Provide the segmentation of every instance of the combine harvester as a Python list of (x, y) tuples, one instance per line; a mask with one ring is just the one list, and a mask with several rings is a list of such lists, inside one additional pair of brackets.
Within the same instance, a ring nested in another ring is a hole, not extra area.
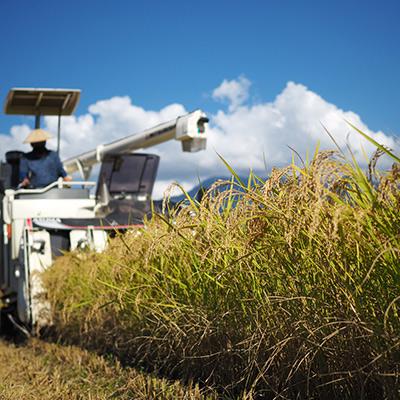
[[(47, 321), (47, 306), (40, 296), (42, 289), (38, 274), (51, 265), (55, 257), (66, 251), (84, 248), (102, 251), (106, 248), (108, 236), (143, 222), (143, 218), (151, 214), (151, 196), (160, 158), (154, 154), (134, 153), (137, 149), (144, 149), (173, 139), (181, 141), (183, 151), (196, 152), (206, 148), (208, 119), (203, 112), (197, 110), (137, 134), (127, 136), (107, 144), (101, 144), (95, 149), (64, 161), (64, 167), (68, 174), (80, 172), (82, 181), (63, 182), (62, 178), (46, 187), (38, 189), (19, 189), (19, 164), (23, 153), (19, 151), (6, 152), (6, 162), (0, 163), (0, 296), (0, 314), (2, 324), (12, 323), (24, 331), (35, 332)], [(62, 116), (71, 115), (76, 108), (80, 97), (80, 90), (54, 89), (11, 89), (6, 99), (4, 110), (6, 114), (35, 115), (35, 128), (40, 128), (40, 118), (44, 115), (58, 116), (58, 153), (60, 148), (60, 122)], [(89, 180), (92, 168), (96, 163), (102, 163), (97, 183)], [(94, 194), (89, 191), (95, 187)]]

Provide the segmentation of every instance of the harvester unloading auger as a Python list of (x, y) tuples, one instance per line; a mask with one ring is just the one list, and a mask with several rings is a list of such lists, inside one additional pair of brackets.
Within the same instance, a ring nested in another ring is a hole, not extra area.
[[(63, 161), (67, 173), (81, 172), (82, 181), (65, 182), (61, 179), (44, 188), (36, 189), (19, 189), (19, 164), (23, 153), (19, 151), (6, 152), (6, 162), (0, 162), (0, 296), (0, 314), (2, 323), (12, 322), (23, 329), (33, 332), (47, 320), (47, 308), (40, 296), (42, 289), (38, 274), (51, 265), (55, 257), (65, 251), (86, 248), (102, 251), (106, 248), (108, 235), (141, 223), (151, 212), (151, 196), (160, 158), (154, 154), (134, 153), (135, 150), (147, 148), (173, 139), (181, 141), (183, 151), (195, 152), (206, 148), (208, 119), (202, 111), (197, 110), (137, 134), (127, 136), (107, 144), (100, 144), (97, 148)], [(81, 91), (68, 89), (11, 89), (6, 100), (4, 110), (6, 114), (35, 115), (35, 128), (40, 128), (40, 116), (45, 115), (56, 115), (59, 119), (57, 148), (59, 152), (61, 117), (74, 113)], [(88, 181), (93, 165), (101, 163), (98, 182)], [(90, 192), (90, 187), (96, 187), (95, 193)]]

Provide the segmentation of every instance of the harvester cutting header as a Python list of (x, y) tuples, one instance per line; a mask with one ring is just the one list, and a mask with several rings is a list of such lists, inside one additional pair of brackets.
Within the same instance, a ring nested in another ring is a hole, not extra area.
[[(68, 175), (79, 171), (82, 181), (65, 181), (61, 178), (44, 187), (21, 188), (21, 169), (26, 155), (19, 151), (6, 152), (6, 162), (0, 163), (0, 199), (1, 203), (0, 224), (0, 277), (1, 315), (2, 319), (31, 330), (39, 325), (46, 307), (38, 298), (41, 288), (37, 273), (50, 266), (54, 258), (62, 252), (82, 248), (90, 248), (100, 252), (106, 247), (108, 235), (141, 223), (151, 212), (151, 196), (159, 162), (158, 155), (134, 152), (174, 139), (180, 141), (183, 151), (196, 152), (206, 148), (208, 119), (202, 111), (197, 110), (139, 133), (127, 136), (107, 144), (100, 144), (94, 149), (63, 161), (63, 166)], [(57, 153), (60, 153), (61, 117), (73, 114), (80, 99), (80, 89), (27, 89), (10, 89), (6, 100), (4, 110), (6, 114), (35, 115), (35, 129), (39, 129), (42, 116), (51, 115), (58, 116)], [(97, 182), (88, 181), (93, 165), (101, 163), (100, 173)], [(90, 187), (97, 187), (93, 194)]]

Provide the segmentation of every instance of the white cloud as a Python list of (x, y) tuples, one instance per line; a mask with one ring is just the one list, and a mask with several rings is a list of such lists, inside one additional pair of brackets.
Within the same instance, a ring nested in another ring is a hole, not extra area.
[[(215, 99), (227, 99), (229, 103), (228, 110), (220, 110), (210, 117), (210, 129), (207, 150), (199, 153), (183, 153), (179, 142), (171, 141), (147, 150), (160, 155), (161, 159), (155, 193), (157, 198), (173, 179), (182, 182), (186, 188), (190, 188), (190, 183), (209, 176), (223, 176), (229, 174), (216, 153), (220, 154), (241, 174), (246, 174), (251, 167), (261, 175), (266, 175), (264, 160), (267, 164), (267, 169), (290, 162), (291, 154), (290, 146), (303, 155), (308, 150), (312, 152), (319, 141), (322, 148), (334, 148), (334, 144), (324, 130), (321, 123), (330, 131), (340, 146), (344, 147), (349, 144), (359, 160), (363, 160), (363, 148), (369, 156), (375, 149), (368, 142), (350, 128), (344, 120), (348, 120), (379, 142), (396, 150), (400, 148), (399, 139), (379, 131), (375, 132), (369, 129), (357, 114), (351, 111), (345, 111), (330, 103), (303, 85), (289, 82), (283, 90), (273, 101), (250, 105), (246, 104), (249, 95), (250, 81), (240, 76), (237, 80), (225, 81), (212, 93)], [(89, 107), (88, 114), (63, 118), (62, 127), (62, 158), (67, 158), (93, 148), (100, 143), (106, 143), (176, 117), (186, 112), (184, 105), (172, 104), (160, 110), (146, 110), (133, 104), (129, 97), (115, 97), (99, 101)], [(12, 128), (9, 135), (0, 135), (0, 148), (2, 152), (15, 148), (23, 149), (21, 143), (30, 130), (27, 125), (19, 125)], [(46, 117), (43, 126), (55, 135), (57, 128), (57, 118)], [(54, 141), (50, 145), (56, 146)]]
[(249, 95), (249, 91), (251, 83), (248, 79), (241, 75), (237, 80), (224, 80), (218, 87), (213, 90), (212, 96), (214, 100), (222, 101), (227, 100), (229, 104), (229, 111), (234, 111), (240, 106), (248, 99)]
[(289, 145), (303, 155), (308, 150), (312, 151), (320, 141), (322, 148), (334, 148), (334, 143), (324, 131), (323, 124), (334, 137), (339, 145), (345, 148), (348, 143), (360, 161), (363, 161), (363, 149), (369, 154), (374, 151), (373, 146), (352, 129), (345, 121), (349, 121), (379, 142), (391, 148), (399, 148), (398, 139), (389, 136), (380, 131), (374, 132), (368, 128), (358, 115), (350, 111), (344, 111), (333, 104), (328, 102), (315, 93), (308, 89), (303, 85), (289, 82), (284, 89), (273, 102), (257, 104), (252, 106), (243, 106), (231, 112), (218, 111), (212, 120), (214, 125), (221, 133), (212, 139), (217, 150), (229, 149), (223, 153), (240, 169), (244, 169), (246, 165), (256, 169), (262, 168), (264, 160), (264, 154), (269, 167), (287, 162), (290, 156)]
[(2, 159), (6, 151), (13, 150), (19, 150), (26, 151), (29, 149), (29, 145), (23, 144), (23, 142), (30, 132), (31, 128), (27, 125), (23, 124), (24, 125), (16, 125), (11, 127), (10, 134), (0, 134), (0, 159)]

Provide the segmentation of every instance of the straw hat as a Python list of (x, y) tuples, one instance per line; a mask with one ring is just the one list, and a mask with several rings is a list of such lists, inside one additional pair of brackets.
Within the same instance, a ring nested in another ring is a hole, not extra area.
[(51, 134), (46, 131), (42, 129), (35, 129), (27, 136), (23, 143), (33, 143), (45, 141), (51, 138), (52, 138)]

